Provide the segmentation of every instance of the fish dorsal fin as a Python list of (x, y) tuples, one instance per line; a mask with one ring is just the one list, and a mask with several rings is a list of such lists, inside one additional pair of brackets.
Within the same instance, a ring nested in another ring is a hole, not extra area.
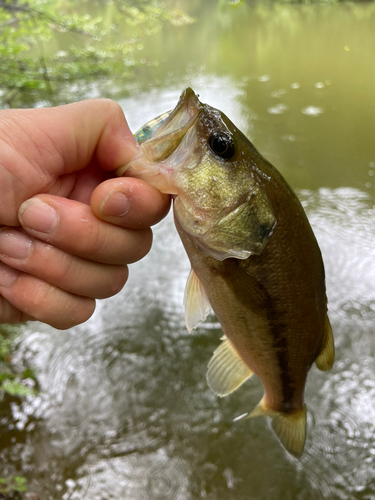
[(199, 323), (204, 322), (210, 312), (211, 308), (209, 300), (201, 282), (193, 269), (191, 269), (186, 284), (183, 303), (185, 308), (185, 323), (189, 332), (197, 327)]
[(251, 418), (261, 416), (268, 416), (272, 418), (272, 427), (281, 443), (288, 452), (297, 458), (301, 456), (303, 451), (306, 438), (306, 405), (299, 411), (288, 414), (273, 410), (267, 408), (263, 398), (258, 405), (254, 409), (251, 413), (240, 416), (236, 420), (243, 418)]
[(245, 364), (239, 356), (232, 345), (224, 335), (223, 341), (215, 351), (208, 365), (207, 378), (208, 385), (214, 393), (221, 397), (223, 397), (233, 392), (253, 374), (253, 373)]
[(335, 353), (334, 344), (334, 340), (332, 331), (328, 315), (326, 315), (325, 322), (324, 335), (323, 337), (322, 348), (315, 362), (319, 370), (325, 371), (330, 370), (333, 364), (334, 360)]

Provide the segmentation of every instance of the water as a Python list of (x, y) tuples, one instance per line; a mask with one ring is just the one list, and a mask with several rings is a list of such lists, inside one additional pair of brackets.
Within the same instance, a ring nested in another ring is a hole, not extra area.
[(330, 316), (336, 343), (336, 363), (329, 374), (312, 369), (307, 384), (308, 434), (305, 452), (299, 461), (285, 454), (263, 418), (233, 423), (233, 418), (253, 408), (262, 396), (260, 382), (252, 379), (228, 398), (219, 399), (210, 392), (205, 379), (206, 366), (222, 334), (214, 315), (191, 336), (184, 327), (182, 301), (189, 265), (170, 216), (155, 228), (153, 251), (142, 261), (132, 266), (128, 284), (118, 296), (98, 303), (96, 314), (86, 323), (63, 333), (41, 324), (29, 324), (18, 342), (14, 363), (32, 365), (37, 372), (42, 392), (19, 405), (15, 402), (0, 422), (2, 475), (25, 475), (30, 488), (44, 500), (123, 499), (138, 500), (263, 500), (370, 499), (375, 497), (375, 248), (375, 156), (373, 145), (375, 118), (374, 4), (256, 6), (242, 10), (214, 9), (213, 4), (193, 2), (189, 5), (198, 22), (185, 28), (168, 27), (145, 43), (143, 56), (160, 60), (159, 66), (140, 73), (140, 82), (130, 88), (130, 95), (119, 99), (133, 130), (155, 116), (173, 107), (183, 87), (191, 85), (203, 101), (221, 109), (250, 137), (261, 152), (282, 172), (301, 198), (320, 244), (325, 262)]

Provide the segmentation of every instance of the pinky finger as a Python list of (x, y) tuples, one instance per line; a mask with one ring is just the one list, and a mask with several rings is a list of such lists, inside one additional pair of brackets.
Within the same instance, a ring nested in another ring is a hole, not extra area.
[(31, 321), (35, 320), (35, 318), (22, 312), (14, 306), (8, 301), (0, 295), (0, 324), (6, 323), (13, 324), (22, 323), (27, 321)]
[(0, 315), (0, 322), (17, 323), (17, 314), (20, 322), (32, 319), (47, 323), (56, 328), (61, 329), (66, 329), (86, 321), (93, 313), (95, 309), (95, 300), (93, 299), (72, 294), (51, 285), (35, 277), (18, 271), (0, 262), (0, 308), (2, 306), (4, 315)]

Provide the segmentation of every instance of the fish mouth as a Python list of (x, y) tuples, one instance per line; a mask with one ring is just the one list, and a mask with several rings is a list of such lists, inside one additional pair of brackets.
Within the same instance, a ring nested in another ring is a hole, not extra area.
[[(119, 176), (125, 175), (137, 177), (149, 182), (150, 177), (161, 177), (165, 176), (169, 178), (171, 173), (178, 167), (178, 163), (185, 160), (189, 152), (186, 147), (179, 158), (168, 163), (168, 159), (177, 149), (185, 137), (193, 127), (201, 113), (204, 106), (199, 100), (198, 97), (190, 87), (183, 91), (175, 108), (171, 111), (157, 117), (147, 123), (134, 134), (140, 147), (138, 152), (132, 160), (127, 164), (118, 168), (115, 173)], [(160, 190), (165, 193), (174, 194), (174, 190), (169, 182), (167, 182), (168, 186), (164, 185), (160, 178), (151, 183)]]
[(189, 87), (182, 92), (175, 108), (171, 112), (168, 117), (164, 122), (162, 128), (156, 131), (152, 138), (154, 139), (160, 136), (164, 136), (169, 133), (174, 132), (180, 129), (185, 129), (190, 121), (197, 118), (198, 113), (202, 106), (195, 92)]
[(197, 96), (191, 88), (188, 88), (183, 91), (175, 108), (164, 121), (156, 130), (154, 134), (146, 141), (142, 143), (141, 148), (142, 152), (149, 161), (156, 162), (161, 162), (167, 159), (178, 147), (187, 133), (194, 125), (199, 117), (202, 106)]

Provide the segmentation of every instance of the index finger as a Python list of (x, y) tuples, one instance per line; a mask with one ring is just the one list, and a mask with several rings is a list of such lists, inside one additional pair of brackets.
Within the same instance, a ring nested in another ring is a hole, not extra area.
[(162, 193), (153, 187), (138, 179), (127, 177), (106, 180), (96, 187), (91, 196), (90, 204), (93, 212), (96, 216), (103, 220), (119, 226), (131, 229), (144, 229), (157, 223), (167, 215), (170, 207), (170, 196)]

